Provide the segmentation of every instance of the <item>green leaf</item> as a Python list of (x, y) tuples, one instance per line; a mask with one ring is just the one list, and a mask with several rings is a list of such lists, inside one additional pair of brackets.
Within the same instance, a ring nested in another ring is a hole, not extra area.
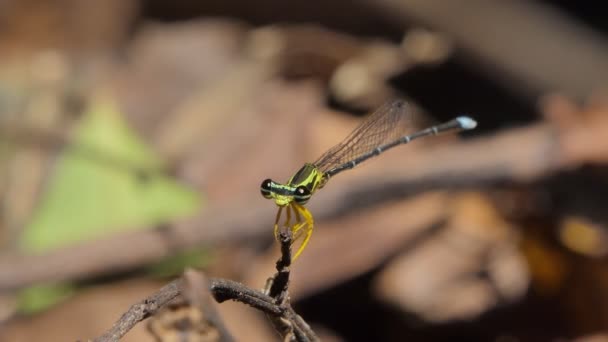
[(211, 262), (211, 255), (208, 249), (193, 249), (184, 251), (164, 259), (155, 264), (149, 266), (148, 271), (151, 275), (159, 277), (169, 277), (181, 274), (185, 268), (190, 267), (201, 268), (207, 265)]
[(59, 284), (49, 284), (33, 286), (20, 291), (18, 295), (18, 311), (23, 314), (33, 314), (47, 309), (54, 305), (63, 301), (70, 297), (75, 291), (75, 289), (73, 285), (66, 283)]
[(60, 156), (38, 209), (34, 214), (21, 239), (21, 247), (27, 252), (39, 252), (128, 230), (150, 228), (177, 218), (193, 214), (199, 209), (201, 202), (199, 194), (179, 184), (173, 179), (162, 173), (162, 162), (129, 128), (116, 108), (112, 103), (98, 101), (85, 113), (75, 132), (73, 144)]

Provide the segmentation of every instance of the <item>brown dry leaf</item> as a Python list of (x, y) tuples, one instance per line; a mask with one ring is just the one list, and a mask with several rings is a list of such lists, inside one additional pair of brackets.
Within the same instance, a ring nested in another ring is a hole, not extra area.
[[(179, 134), (172, 129), (180, 122), (215, 117), (223, 113), (206, 113), (202, 111), (192, 114), (187, 109), (192, 106), (185, 103), (196, 103), (205, 94), (214, 89), (222, 89), (221, 85), (233, 67), (243, 63), (242, 43), (245, 38), (245, 27), (240, 23), (228, 20), (213, 20), (209, 19), (178, 24), (148, 24), (143, 27), (127, 50), (128, 59), (126, 63), (117, 67), (112, 74), (113, 88), (131, 122), (136, 129), (158, 145), (161, 151), (168, 149), (166, 140), (175, 140), (174, 135)], [(204, 126), (192, 126), (186, 133), (192, 129), (204, 129)], [(185, 140), (194, 138), (187, 134)], [(191, 119), (183, 118), (193, 115)]]
[(544, 295), (550, 295), (554, 294), (563, 287), (566, 277), (570, 274), (572, 267), (571, 263), (568, 258), (561, 249), (552, 245), (541, 236), (537, 236), (533, 234), (527, 234), (523, 236), (522, 245), (522, 250), (525, 255), (529, 266), (532, 280), (532, 286), (540, 293)]
[(563, 219), (559, 228), (559, 237), (562, 243), (571, 250), (592, 257), (600, 257), (605, 256), (608, 252), (608, 236), (606, 232), (606, 228), (596, 224), (582, 217), (570, 216)]
[(563, 154), (561, 162), (563, 166), (577, 166), (588, 162), (604, 164), (608, 161), (608, 140), (603, 138), (608, 136), (608, 97), (604, 94), (598, 94), (590, 99), (588, 104), (582, 108), (563, 96), (557, 95), (547, 96), (541, 104), (546, 117), (560, 131), (561, 135), (559, 143)]
[(207, 146), (221, 134), (230, 129), (230, 125), (241, 120), (239, 114), (245, 111), (258, 94), (259, 90), (264, 87), (264, 83), (272, 76), (272, 68), (268, 65), (248, 61), (244, 61), (239, 63), (235, 63), (230, 70), (210, 84), (206, 85), (200, 90), (184, 100), (171, 115), (167, 116), (159, 126), (156, 136), (157, 149), (170, 161), (179, 161), (185, 158), (199, 146)]
[(281, 73), (287, 77), (314, 77), (323, 80), (329, 79), (334, 70), (342, 63), (360, 52), (364, 42), (352, 36), (325, 29), (317, 25), (272, 25), (251, 31), (248, 49), (249, 54), (253, 57), (280, 65)]
[(436, 34), (412, 32), (401, 46), (387, 41), (376, 39), (361, 39), (322, 28), (315, 25), (273, 25), (251, 31), (247, 52), (258, 60), (269, 62), (280, 66), (281, 74), (288, 78), (313, 77), (320, 80), (324, 83), (328, 82), (329, 88), (335, 98), (352, 106), (363, 108), (376, 107), (395, 94), (388, 84), (387, 80), (402, 72), (414, 63), (425, 63), (442, 61), (449, 52), (448, 44)]
[[(453, 196), (448, 205), (451, 213), (445, 226), (430, 238), (412, 249), (404, 252), (386, 267), (376, 280), (376, 293), (380, 298), (401, 308), (405, 311), (414, 312), (427, 320), (440, 322), (475, 317), (491, 308), (501, 300), (513, 301), (521, 297), (527, 288), (528, 280), (527, 268), (523, 259), (518, 253), (513, 229), (501, 218), (484, 195), (477, 193), (465, 193)], [(478, 276), (485, 273), (485, 277)]]
[(139, 2), (132, 0), (114, 0), (98, 2), (67, 1), (51, 2), (42, 0), (14, 1), (2, 1), (2, 27), (7, 28), (0, 31), (0, 40), (2, 44), (3, 52), (2, 57), (19, 58), (42, 49), (55, 48), (64, 50), (76, 56), (83, 57), (90, 57), (93, 53), (102, 54), (113, 48), (117, 47), (127, 36), (137, 11)]
[(443, 33), (430, 31), (428, 29), (420, 28), (414, 28), (406, 33), (402, 41), (401, 46), (407, 55), (414, 63), (437, 64), (443, 62), (453, 53), (453, 43), (449, 37)]
[(401, 72), (409, 65), (401, 48), (397, 45), (385, 42), (372, 42), (367, 44), (358, 54), (347, 60), (336, 69), (330, 82), (330, 89), (335, 97), (342, 102), (359, 107), (378, 106), (389, 99), (395, 96), (394, 92), (387, 83), (387, 80)]

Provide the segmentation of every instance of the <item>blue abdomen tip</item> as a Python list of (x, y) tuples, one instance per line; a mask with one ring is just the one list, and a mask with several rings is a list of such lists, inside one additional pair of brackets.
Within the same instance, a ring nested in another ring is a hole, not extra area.
[(467, 116), (461, 116), (456, 118), (457, 121), (463, 129), (468, 130), (473, 129), (477, 126), (477, 122), (473, 119)]

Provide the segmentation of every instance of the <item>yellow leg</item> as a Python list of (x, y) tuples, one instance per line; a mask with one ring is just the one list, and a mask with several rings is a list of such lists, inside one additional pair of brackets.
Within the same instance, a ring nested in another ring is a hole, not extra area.
[[(303, 251), (307, 245), (311, 237), (314, 226), (314, 221), (312, 216), (310, 212), (304, 207), (298, 204), (293, 203), (292, 205), (293, 207), (299, 222), (292, 227), (292, 231), (294, 235), (294, 241), (298, 240), (304, 233), (304, 238), (301, 244), (296, 252), (293, 257), (292, 261), (295, 261)], [(304, 220), (300, 221), (303, 216)]]
[(300, 235), (299, 233), (300, 229), (306, 225), (307, 221), (303, 220), (301, 215), (300, 212), (297, 207), (293, 203), (293, 208), (295, 215), (295, 223), (293, 227), (290, 229), (292, 229), (293, 237), (293, 241), (295, 241), (299, 239)]
[(291, 224), (291, 206), (287, 206), (286, 209), (286, 219), (284, 225), (284, 227), (289, 227)]
[[(289, 206), (293, 207), (293, 209), (295, 216), (295, 223), (293, 227), (292, 226), (292, 231), (295, 233), (296, 230), (300, 230), (298, 229), (300, 228), (296, 229), (296, 226), (301, 226), (300, 223), (303, 223), (302, 217), (295, 203), (293, 203)], [(294, 240), (295, 242), (295, 239)]]
[(292, 230), (292, 239), (294, 242), (298, 240), (301, 237), (302, 233), (305, 230), (300, 230), (308, 224), (308, 222), (304, 221), (301, 222), (297, 223), (291, 228)]
[(278, 241), (279, 239), (279, 222), (283, 208), (284, 207), (279, 207), (276, 217), (274, 227), (274, 235), (276, 240)]
[[(292, 231), (292, 244), (304, 236), (302, 242), (293, 256), (292, 261), (295, 261), (303, 251), (307, 245), (312, 233), (314, 225), (314, 221), (310, 212), (304, 207), (296, 203), (292, 203), (285, 207), (285, 220), (283, 224), (283, 227)], [(284, 208), (280, 206), (275, 219), (274, 230), (274, 235), (276, 240), (279, 241), (279, 233), (281, 216)], [(294, 222), (292, 222), (292, 209), (294, 214)]]
[(286, 214), (285, 221), (282, 227), (289, 228), (291, 224), (291, 209), (293, 209), (289, 206), (285, 207), (280, 206), (275, 219), (274, 230), (274, 236), (277, 241), (279, 241), (279, 222), (281, 217), (282, 211), (285, 208)]

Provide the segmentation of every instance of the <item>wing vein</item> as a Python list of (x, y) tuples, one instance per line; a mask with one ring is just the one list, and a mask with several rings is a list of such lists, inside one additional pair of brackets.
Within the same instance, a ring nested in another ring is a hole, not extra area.
[(401, 100), (397, 100), (386, 103), (375, 111), (348, 136), (340, 143), (334, 146), (316, 160), (314, 164), (322, 173), (344, 164), (363, 155), (384, 144), (394, 141), (412, 130), (411, 117), (407, 111), (405, 102)]

